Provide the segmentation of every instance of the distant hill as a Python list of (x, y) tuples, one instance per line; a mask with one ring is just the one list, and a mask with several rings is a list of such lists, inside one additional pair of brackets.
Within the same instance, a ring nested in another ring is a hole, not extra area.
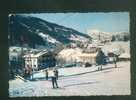
[(112, 35), (112, 41), (129, 41), (130, 39), (130, 33), (126, 32), (118, 32)]
[(88, 30), (87, 33), (89, 35), (93, 38), (91, 39), (100, 40), (98, 39), (104, 40), (108, 39), (112, 41), (129, 41), (130, 39), (130, 33), (128, 32), (116, 32), (112, 33), (108, 32), (104, 32), (97, 30)]
[(53, 23), (47, 22), (49, 21), (42, 20), (42, 19), (30, 16), (22, 15), (12, 15), (10, 16), (9, 17), (9, 45), (12, 46), (26, 44), (30, 47), (35, 48), (36, 48), (36, 45), (41, 45), (46, 47), (51, 46), (53, 46), (59, 44), (63, 44), (63, 45), (76, 42), (77, 41), (84, 41), (89, 40), (92, 38), (86, 34), (79, 32), (73, 29), (69, 28)]

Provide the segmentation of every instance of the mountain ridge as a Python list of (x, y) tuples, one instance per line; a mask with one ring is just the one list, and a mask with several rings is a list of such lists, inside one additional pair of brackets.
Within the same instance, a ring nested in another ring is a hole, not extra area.
[[(71, 28), (68, 28), (64, 26), (59, 25), (55, 23), (51, 23), (47, 21), (43, 20), (42, 19), (30, 16), (20, 15), (11, 15), (9, 18), (9, 32), (10, 40), (9, 38), (10, 45), (15, 45), (17, 44), (21, 45), (22, 43), (26, 43), (31, 47), (35, 47), (35, 45), (45, 45), (49, 43), (50, 45), (54, 45), (55, 43), (60, 44), (60, 43), (65, 44), (74, 43), (72, 42), (80, 41), (86, 39), (84, 40), (89, 40), (92, 38), (86, 34), (79, 32)], [(52, 43), (51, 44), (51, 40), (55, 41), (57, 41), (58, 42)], [(49, 41), (48, 41), (49, 39), (48, 38), (52, 39)], [(42, 37), (41, 35), (42, 33)]]

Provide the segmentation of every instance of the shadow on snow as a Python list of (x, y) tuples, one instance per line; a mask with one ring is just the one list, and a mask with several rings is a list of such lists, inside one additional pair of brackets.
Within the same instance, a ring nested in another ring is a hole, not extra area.
[(100, 83), (97, 81), (95, 82), (84, 82), (75, 84), (71, 84), (63, 86), (64, 87), (68, 87), (72, 86), (83, 85), (91, 84)]

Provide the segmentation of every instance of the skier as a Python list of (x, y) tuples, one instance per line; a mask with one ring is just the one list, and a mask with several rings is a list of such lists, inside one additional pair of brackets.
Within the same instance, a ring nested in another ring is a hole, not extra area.
[(56, 68), (55, 73), (56, 78), (58, 81), (58, 70)]
[(115, 65), (115, 68), (117, 68), (116, 57), (116, 55), (114, 53), (113, 61)]
[(56, 88), (58, 88), (57, 79), (56, 80), (55, 70), (53, 69), (52, 68), (51, 73), (52, 85), (54, 89), (56, 84)]
[(47, 69), (45, 70), (46, 80), (48, 80), (48, 70)]

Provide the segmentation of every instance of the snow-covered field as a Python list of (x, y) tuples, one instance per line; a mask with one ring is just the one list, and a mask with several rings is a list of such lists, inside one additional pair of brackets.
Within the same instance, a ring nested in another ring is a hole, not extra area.
[(50, 80), (48, 81), (45, 80), (45, 74), (42, 72), (36, 73), (34, 76), (36, 79), (41, 78), (41, 79), (33, 81), (29, 81), (25, 82), (19, 79), (9, 81), (9, 96), (12, 97), (20, 97), (39, 96), (76, 96), (81, 95), (79, 96), (98, 95), (128, 95), (131, 93), (130, 88), (130, 62), (128, 61), (124, 61), (126, 62), (118, 62), (117, 64), (118, 68), (114, 68), (114, 64), (110, 64), (103, 66), (103, 70), (101, 71), (97, 71), (97, 67), (95, 66), (90, 67), (86, 68), (82, 67), (60, 68), (59, 70), (59, 74), (60, 76), (58, 80), (58, 84), (60, 88), (56, 89), (52, 89), (52, 84)]

